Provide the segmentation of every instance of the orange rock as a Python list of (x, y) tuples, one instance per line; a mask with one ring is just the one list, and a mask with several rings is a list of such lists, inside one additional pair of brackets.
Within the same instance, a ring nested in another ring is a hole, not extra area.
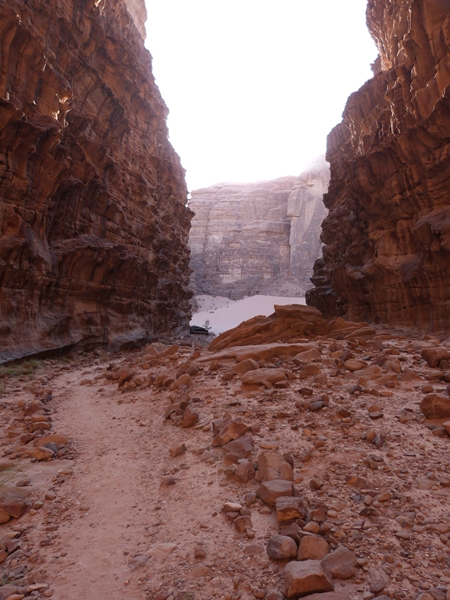
[(443, 418), (450, 417), (450, 398), (436, 394), (429, 394), (423, 398), (420, 404), (420, 409), (423, 414), (428, 418)]
[(45, 436), (38, 439), (33, 442), (36, 447), (41, 447), (50, 442), (55, 444), (59, 449), (60, 447), (68, 444), (68, 439), (64, 436), (57, 434), (52, 434)]

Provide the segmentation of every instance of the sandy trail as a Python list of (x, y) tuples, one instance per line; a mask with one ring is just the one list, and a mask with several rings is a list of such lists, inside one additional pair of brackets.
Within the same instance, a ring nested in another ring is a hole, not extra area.
[[(0, 568), (4, 586), (0, 585), (1, 600), (16, 592), (26, 598), (65, 600), (236, 600), (269, 599), (272, 590), (284, 590), (284, 561), (270, 560), (266, 552), (267, 540), (279, 531), (276, 514), (259, 500), (249, 498), (260, 485), (252, 478), (245, 482), (227, 473), (223, 449), (212, 446), (211, 421), (228, 414), (253, 428), (252, 463), (270, 447), (293, 456), (295, 486), (310, 508), (324, 507), (331, 548), (343, 545), (354, 551), (360, 564), (353, 579), (335, 581), (335, 589), (344, 600), (362, 600), (367, 591), (370, 569), (381, 570), (388, 576), (387, 592), (397, 600), (417, 599), (421, 590), (437, 590), (434, 599), (450, 592), (450, 470), (447, 463), (449, 438), (443, 429), (435, 435), (439, 420), (426, 422), (418, 407), (427, 389), (446, 394), (441, 371), (429, 368), (418, 354), (424, 345), (433, 347), (440, 342), (381, 335), (383, 350), (378, 341), (347, 344), (354, 355), (368, 363), (387, 359), (380, 378), (354, 394), (358, 374), (336, 369), (332, 340), (318, 341), (322, 354), (309, 374), (291, 358), (281, 362), (293, 375), (280, 388), (245, 390), (238, 377), (226, 378), (231, 362), (212, 370), (202, 362), (187, 391), (155, 386), (155, 378), (163, 375), (173, 380), (185, 363), (191, 364), (194, 348), (180, 346), (176, 352), (153, 359), (144, 352), (82, 357), (69, 362), (44, 361), (34, 377), (7, 380), (0, 405), (1, 447), (13, 460), (26, 448), (18, 440), (22, 410), (42, 388), (52, 388), (54, 397), (46, 403), (52, 430), (69, 438), (69, 453), (47, 463), (21, 461), (30, 481), (31, 510), (20, 518), (0, 525), (1, 540), (18, 535), (19, 548), (12, 548)], [(240, 533), (221, 511), (224, 502), (239, 502), (250, 514), (253, 534)], [(168, 406), (187, 400), (201, 418), (192, 428), (175, 427), (178, 417), (164, 418)], [(128, 391), (119, 391), (116, 379), (123, 367), (135, 371)], [(317, 413), (305, 408), (310, 398), (327, 396), (329, 404)], [(380, 448), (366, 438), (370, 431), (384, 437)], [(186, 452), (174, 458), (168, 450), (185, 443)], [(375, 421), (369, 416), (374, 404), (380, 414)], [(339, 512), (330, 507), (338, 500)], [(32, 585), (44, 586), (31, 592)]]

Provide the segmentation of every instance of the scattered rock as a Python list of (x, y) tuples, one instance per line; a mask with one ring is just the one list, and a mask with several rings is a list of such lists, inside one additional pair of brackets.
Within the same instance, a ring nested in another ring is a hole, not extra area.
[(150, 556), (161, 560), (166, 558), (178, 548), (177, 544), (171, 543), (158, 543), (150, 548), (148, 552)]
[(298, 560), (321, 560), (328, 554), (329, 550), (329, 545), (327, 541), (321, 537), (309, 536), (305, 536), (301, 539), (298, 551)]
[(169, 452), (172, 457), (176, 457), (182, 455), (187, 452), (187, 448), (186, 446), (183, 442), (183, 444), (179, 444), (171, 447), (169, 448)]
[(381, 569), (369, 568), (366, 574), (366, 581), (369, 587), (369, 591), (373, 593), (378, 593), (382, 591), (389, 585), (390, 581), (390, 577)]
[(212, 446), (216, 447), (219, 446), (223, 446), (229, 442), (240, 437), (248, 431), (249, 427), (240, 421), (233, 421), (230, 417), (226, 417), (212, 422), (213, 430), (213, 435)]
[(288, 563), (285, 568), (286, 594), (287, 598), (300, 598), (309, 594), (316, 593), (334, 591), (334, 586), (331, 574), (324, 568), (318, 560), (308, 560), (304, 561), (293, 561)]
[(271, 506), (275, 506), (276, 499), (282, 496), (293, 496), (293, 485), (291, 481), (285, 480), (272, 480), (270, 481), (264, 482), (258, 487), (256, 492), (258, 497), (267, 504)]
[(338, 579), (348, 579), (355, 576), (357, 560), (354, 552), (343, 546), (341, 546), (326, 556), (322, 561), (323, 566), (332, 574), (332, 576)]
[(443, 418), (450, 417), (450, 398), (436, 394), (427, 394), (421, 401), (420, 405), (420, 409), (424, 415), (428, 418)]
[(297, 556), (297, 544), (291, 537), (279, 535), (275, 535), (270, 538), (266, 549), (268, 556), (273, 560), (281, 560), (291, 558)]
[(298, 519), (305, 519), (307, 512), (307, 507), (306, 503), (302, 498), (281, 496), (276, 499), (275, 503), (277, 518), (280, 523), (291, 520)]
[(424, 348), (421, 353), (421, 356), (427, 363), (431, 368), (435, 368), (439, 366), (441, 360), (447, 360), (450, 356), (449, 352), (446, 349), (437, 347), (438, 348)]
[(292, 459), (288, 459), (273, 451), (267, 451), (261, 453), (258, 458), (258, 469), (261, 475), (261, 481), (267, 481), (280, 479), (293, 481), (293, 472)]

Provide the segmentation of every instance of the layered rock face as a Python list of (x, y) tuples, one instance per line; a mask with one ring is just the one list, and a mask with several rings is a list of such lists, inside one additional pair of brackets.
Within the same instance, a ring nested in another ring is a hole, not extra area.
[(341, 123), (329, 134), (327, 156), (331, 166), (330, 189), (324, 200), (330, 212), (323, 226), (324, 256), (315, 264), (314, 288), (307, 295), (307, 301), (328, 315), (339, 314), (355, 320), (367, 320), (408, 325), (414, 324), (436, 330), (449, 330), (450, 320), (450, 1), (444, 0), (369, 0), (366, 21), (381, 54), (375, 65), (376, 75), (349, 98)]
[(192, 282), (195, 293), (227, 296), (237, 300), (248, 295), (263, 294), (302, 296), (308, 286), (314, 261), (319, 255), (321, 244), (319, 237), (320, 224), (326, 213), (322, 200), (322, 196), (327, 187), (329, 175), (328, 166), (323, 157), (314, 162), (300, 177), (289, 177), (249, 184), (220, 184), (193, 192), (189, 206), (195, 212), (189, 239), (193, 272)]
[(101, 343), (115, 346), (187, 325), (189, 318), (189, 255), (187, 240), (191, 213), (186, 206), (186, 187), (180, 161), (168, 141), (166, 122), (167, 110), (151, 75), (151, 58), (143, 45), (145, 6), (143, 0), (86, 0), (80, 3), (66, 0), (0, 0), (0, 36), (2, 40), (0, 74), (0, 361), (48, 349)]

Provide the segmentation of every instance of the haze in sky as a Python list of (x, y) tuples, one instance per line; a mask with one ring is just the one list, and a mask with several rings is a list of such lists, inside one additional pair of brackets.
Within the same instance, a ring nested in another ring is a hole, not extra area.
[(365, 0), (184, 0), (146, 0), (148, 14), (146, 44), (153, 57), (153, 71), (162, 95), (170, 111), (168, 122), (170, 139), (186, 170), (188, 188), (192, 190), (225, 181), (248, 182), (299, 174), (312, 159), (325, 151), (327, 134), (339, 122), (348, 96), (372, 76), (370, 65), (376, 58), (377, 51), (365, 24)]

